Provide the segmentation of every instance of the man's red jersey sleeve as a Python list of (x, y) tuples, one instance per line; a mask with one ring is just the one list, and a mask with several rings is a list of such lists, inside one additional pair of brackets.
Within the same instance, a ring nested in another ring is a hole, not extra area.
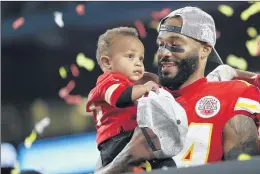
[(252, 85), (248, 84), (245, 82), (248, 86), (246, 87), (244, 91), (238, 98), (234, 107), (234, 113), (237, 114), (242, 114), (250, 116), (255, 115), (259, 115), (260, 113), (260, 92), (258, 88)]

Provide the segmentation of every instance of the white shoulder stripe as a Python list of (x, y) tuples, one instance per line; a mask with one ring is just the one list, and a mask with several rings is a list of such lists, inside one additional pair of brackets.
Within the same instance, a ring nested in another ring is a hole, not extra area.
[(105, 101), (111, 105), (111, 100), (110, 102), (111, 98), (111, 97), (113, 93), (118, 87), (120, 84), (114, 84), (112, 85), (106, 90), (105, 95)]
[(247, 111), (253, 114), (256, 113), (260, 113), (260, 103), (257, 101), (247, 98), (245, 98), (239, 97), (236, 103), (234, 110), (242, 110)]

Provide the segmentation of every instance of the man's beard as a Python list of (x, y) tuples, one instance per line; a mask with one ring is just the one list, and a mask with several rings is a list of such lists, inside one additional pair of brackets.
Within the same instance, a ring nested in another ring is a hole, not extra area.
[(166, 87), (171, 90), (176, 90), (180, 88), (189, 78), (197, 69), (198, 67), (198, 56), (194, 56), (194, 57), (187, 58), (182, 60), (179, 62), (177, 62), (177, 65), (178, 71), (175, 77), (167, 77), (168, 73), (162, 73), (162, 68), (161, 61), (166, 61), (164, 62), (170, 61), (170, 58), (161, 59), (161, 60), (158, 64), (158, 73), (160, 81), (160, 84), (164, 87)]

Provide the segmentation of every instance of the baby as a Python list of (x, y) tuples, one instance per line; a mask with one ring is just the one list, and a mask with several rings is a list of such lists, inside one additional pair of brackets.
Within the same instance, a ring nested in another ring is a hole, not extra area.
[(87, 112), (93, 112), (95, 122), (96, 122), (98, 148), (101, 154), (102, 164), (104, 167), (108, 164), (117, 156), (130, 140), (134, 130), (137, 126), (136, 116), (137, 110), (135, 103), (135, 101), (151, 91), (158, 92), (159, 87), (157, 83), (150, 81), (144, 83), (137, 83), (144, 75), (144, 46), (138, 38), (138, 34), (135, 28), (121, 27), (107, 30), (107, 31), (99, 37), (97, 48), (96, 57), (99, 65), (104, 73), (98, 77), (96, 87), (89, 93), (87, 105), (86, 106)]

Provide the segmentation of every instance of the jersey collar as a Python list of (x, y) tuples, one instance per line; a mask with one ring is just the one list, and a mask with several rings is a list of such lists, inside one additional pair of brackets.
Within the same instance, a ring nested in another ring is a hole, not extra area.
[(189, 85), (182, 88), (178, 90), (170, 90), (167, 88), (163, 88), (165, 89), (172, 94), (175, 98), (180, 96), (190, 91), (196, 91), (197, 88), (208, 81), (207, 80), (206, 78), (202, 78), (198, 80)]

